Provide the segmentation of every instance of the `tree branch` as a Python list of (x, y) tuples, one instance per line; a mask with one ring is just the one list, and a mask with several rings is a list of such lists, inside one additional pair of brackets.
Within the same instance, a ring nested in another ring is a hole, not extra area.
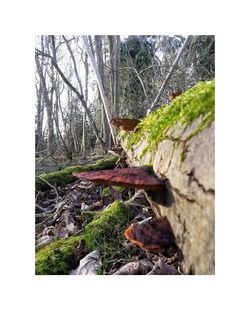
[(149, 114), (158, 102), (163, 92), (165, 87), (170, 79), (173, 72), (178, 63), (178, 62), (182, 55), (184, 50), (188, 43), (190, 39), (190, 36), (187, 36), (176, 58), (171, 68), (164, 81), (163, 82), (158, 94), (152, 104), (150, 108), (147, 112), (147, 116)]
[(55, 68), (67, 86), (76, 94), (82, 105), (90, 122), (92, 125), (93, 130), (97, 139), (101, 145), (104, 150), (105, 148), (105, 146), (103, 141), (99, 136), (98, 132), (87, 106), (87, 104), (84, 99), (83, 94), (82, 96), (79, 92), (71, 83), (65, 76), (58, 65), (56, 58), (56, 54), (54, 40), (54, 36), (51, 36), (52, 40), (53, 56), (53, 57), (50, 55), (46, 53), (44, 53), (36, 49), (36, 55), (39, 55), (51, 58), (52, 63)]

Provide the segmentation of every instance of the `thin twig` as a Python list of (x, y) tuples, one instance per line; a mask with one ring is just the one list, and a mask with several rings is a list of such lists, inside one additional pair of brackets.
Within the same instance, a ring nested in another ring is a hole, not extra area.
[(134, 200), (140, 196), (144, 196), (146, 199), (146, 195), (144, 190), (142, 189), (139, 190), (135, 192), (135, 193), (129, 200), (125, 201), (125, 204), (129, 204), (134, 203)]
[(37, 199), (41, 192), (42, 191), (38, 191), (38, 192), (35, 198), (35, 204), (37, 201)]
[(38, 227), (45, 223), (46, 221), (54, 216), (54, 214), (51, 215), (45, 219), (45, 220), (40, 223), (36, 224), (35, 227)]
[(58, 194), (57, 188), (51, 184), (46, 180), (40, 176), (36, 176), (43, 181), (55, 191), (57, 198), (56, 202), (58, 203), (58, 202), (60, 198)]

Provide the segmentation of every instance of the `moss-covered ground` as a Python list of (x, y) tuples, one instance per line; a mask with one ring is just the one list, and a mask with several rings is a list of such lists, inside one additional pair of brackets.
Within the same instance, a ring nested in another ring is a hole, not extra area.
[(121, 201), (116, 201), (101, 212), (91, 212), (91, 222), (86, 225), (82, 235), (70, 237), (66, 239), (61, 239), (52, 243), (37, 251), (36, 256), (35, 271), (37, 275), (56, 275), (69, 274), (69, 270), (76, 268), (74, 260), (74, 252), (80, 240), (83, 239), (86, 245), (87, 251), (90, 252), (96, 249), (100, 251), (102, 264), (102, 268), (99, 272), (99, 274), (106, 274), (112, 266), (126, 263), (131, 260), (132, 255), (130, 250), (126, 249), (123, 244), (125, 240), (123, 233), (129, 225), (131, 218), (131, 209)]
[[(83, 166), (75, 166), (66, 168), (60, 171), (52, 172), (45, 174), (40, 175), (36, 177), (35, 181), (35, 185), (36, 191), (44, 191), (50, 189), (50, 188), (49, 184), (59, 186), (61, 186), (71, 182), (74, 182), (77, 178), (72, 175), (72, 173), (86, 171), (94, 170), (111, 169), (115, 167), (115, 164), (117, 160), (117, 156), (114, 156), (99, 160), (96, 163)], [(48, 183), (44, 182), (47, 181)]]
[(165, 139), (171, 139), (171, 136), (168, 135), (168, 131), (176, 124), (184, 127), (189, 125), (200, 116), (201, 120), (194, 130), (186, 139), (186, 141), (204, 129), (210, 126), (214, 120), (215, 116), (215, 82), (213, 79), (212, 81), (200, 82), (179, 96), (174, 99), (170, 106), (165, 105), (151, 113), (138, 124), (133, 133), (124, 133), (121, 138), (126, 140), (126, 148), (129, 149), (138, 143), (143, 139), (146, 139), (147, 145), (140, 156), (143, 157), (146, 152), (152, 152), (157, 149), (159, 143)]
[(35, 270), (36, 275), (63, 275), (68, 274), (71, 269), (75, 268), (74, 263), (74, 252), (80, 240), (83, 239), (83, 236), (75, 236), (65, 239), (61, 239), (41, 249), (36, 253)]
[(94, 218), (85, 228), (84, 235), (84, 239), (87, 247), (90, 252), (96, 249), (100, 251), (101, 255), (102, 265), (102, 269), (100, 273), (104, 274), (108, 271), (117, 260), (120, 264), (125, 263), (131, 259), (131, 252), (122, 245), (125, 240), (123, 233), (128, 226), (130, 222), (131, 218), (131, 212), (128, 206), (121, 201), (116, 201), (107, 208), (101, 212), (97, 214)]

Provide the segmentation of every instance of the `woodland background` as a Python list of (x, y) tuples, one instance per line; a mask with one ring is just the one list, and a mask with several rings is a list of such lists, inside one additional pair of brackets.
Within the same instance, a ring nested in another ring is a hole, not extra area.
[[(36, 65), (35, 80), (36, 96), (35, 139), (36, 157), (41, 160), (59, 158), (70, 161), (87, 157), (91, 154), (106, 152), (113, 144), (110, 125), (105, 110), (105, 104), (107, 105), (110, 113), (109, 117), (143, 118), (159, 92), (162, 83), (169, 71), (186, 37), (180, 35), (172, 36), (141, 35), (121, 36), (102, 35), (88, 36), (64, 36), (42, 35), (36, 37), (36, 46), (35, 61)], [(178, 64), (155, 107), (170, 103), (168, 97), (172, 92), (184, 91), (200, 81), (209, 80), (215, 78), (215, 36), (200, 35), (191, 37)], [(93, 71), (93, 61), (96, 65), (96, 71)]]

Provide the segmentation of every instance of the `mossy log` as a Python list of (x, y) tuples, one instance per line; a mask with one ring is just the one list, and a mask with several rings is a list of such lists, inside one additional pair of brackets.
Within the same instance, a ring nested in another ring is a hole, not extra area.
[[(74, 174), (72, 173), (86, 171), (97, 170), (110, 169), (115, 167), (115, 164), (118, 158), (117, 156), (113, 156), (100, 160), (96, 161), (96, 163), (90, 164), (83, 166), (75, 166), (66, 168), (60, 171), (52, 172), (46, 174), (42, 174), (36, 177), (35, 181), (35, 185), (36, 191), (44, 191), (50, 189), (49, 183), (50, 184), (54, 186), (61, 186), (71, 182), (73, 182), (78, 179), (72, 175)], [(48, 183), (45, 182), (47, 181)]]
[(154, 171), (158, 176), (166, 181), (166, 190), (165, 197), (154, 197), (158, 202), (162, 216), (167, 216), (171, 224), (178, 245), (183, 255), (181, 266), (184, 274), (214, 274), (215, 268), (214, 225), (215, 227), (214, 208), (215, 187), (214, 180), (214, 130), (215, 108), (215, 81), (208, 81), (199, 83), (173, 100), (172, 104), (156, 110), (143, 119), (135, 129), (133, 133), (120, 132), (121, 142), (128, 156), (130, 165), (135, 166), (152, 165)]

